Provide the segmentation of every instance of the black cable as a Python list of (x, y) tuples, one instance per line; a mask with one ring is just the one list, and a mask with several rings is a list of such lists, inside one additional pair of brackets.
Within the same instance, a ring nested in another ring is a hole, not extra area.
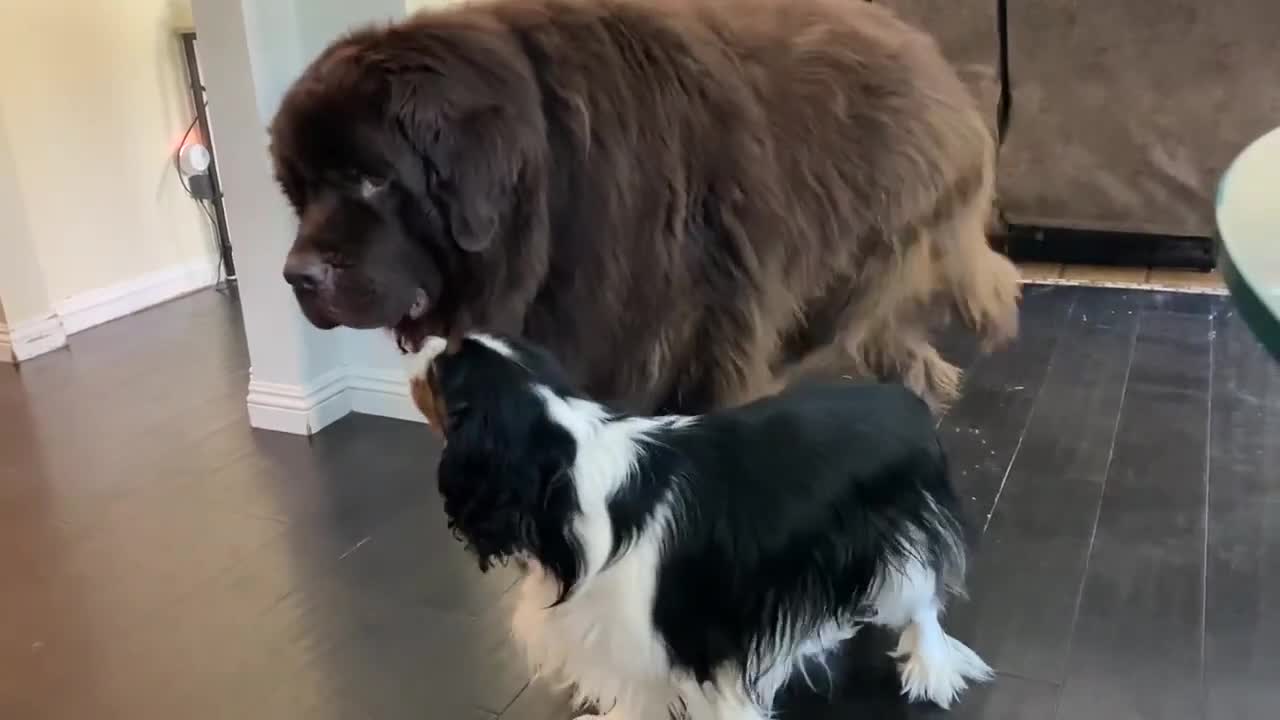
[(216, 240), (219, 235), (219, 226), (213, 213), (209, 208), (205, 199), (195, 195), (187, 181), (180, 164), (180, 154), (200, 118), (198, 113), (192, 120), (184, 132), (176, 150), (173, 154), (173, 164), (180, 183), (188, 196), (196, 202), (210, 222), (218, 258), (218, 263), (215, 278), (215, 288), (221, 283), (224, 266), (224, 255), (221, 247)]
[[(223, 252), (217, 252), (218, 259), (215, 274), (215, 281), (214, 286), (217, 291), (224, 292), (224, 281), (223, 274), (225, 265)], [(209, 221), (211, 230), (216, 238), (218, 232), (218, 225), (214, 215), (210, 209), (207, 201), (197, 199), (198, 204)], [(231, 278), (225, 278), (226, 281)]]
[[(224, 276), (225, 268), (225, 255), (219, 246), (218, 261), (215, 277), (215, 285), (221, 290), (225, 289), (225, 284), (233, 278)], [(210, 208), (211, 202), (202, 202), (201, 206), (210, 222), (211, 231), (217, 236), (219, 229), (218, 224), (213, 212)]]

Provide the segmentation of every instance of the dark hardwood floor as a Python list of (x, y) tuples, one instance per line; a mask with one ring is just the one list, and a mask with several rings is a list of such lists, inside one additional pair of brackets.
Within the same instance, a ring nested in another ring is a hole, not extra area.
[[(437, 442), (423, 425), (352, 415), (309, 440), (248, 429), (245, 410), (247, 358), (235, 300), (208, 291), (78, 335), (72, 348), (0, 373), (0, 718), (19, 720), (325, 719), (566, 720), (570, 712), (542, 684), (530, 684), (507, 642), (498, 603), (512, 576), (479, 574), (445, 530), (433, 479)], [(1223, 298), (1075, 288), (1027, 287), (1023, 336), (1012, 349), (980, 358), (958, 337), (946, 339), (948, 352), (968, 367), (965, 395), (940, 424), (976, 531), (969, 599), (952, 607), (947, 624), (1000, 670), (996, 683), (973, 690), (949, 716), (995, 720), (1274, 719), (1280, 704), (1280, 368), (1263, 353)], [(832, 687), (792, 691), (783, 714), (788, 720), (944, 717), (941, 710), (901, 702), (883, 635), (859, 635), (835, 666)]]

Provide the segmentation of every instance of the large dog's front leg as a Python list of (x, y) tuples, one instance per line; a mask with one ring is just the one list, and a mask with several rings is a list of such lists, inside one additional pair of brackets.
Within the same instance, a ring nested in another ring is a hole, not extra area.
[(911, 317), (900, 318), (892, 322), (876, 322), (860, 319), (856, 309), (851, 309), (845, 329), (831, 342), (791, 361), (780, 369), (780, 384), (784, 385), (808, 377), (842, 376), (854, 380), (873, 380), (901, 382), (924, 399), (936, 414), (940, 414), (959, 396), (962, 371), (943, 357), (929, 340), (927, 322)]
[(751, 323), (739, 318), (718, 328), (704, 331), (707, 337), (716, 339), (716, 345), (706, 350), (698, 350), (696, 356), (689, 358), (673, 385), (653, 410), (657, 414), (699, 414), (714, 410), (742, 405), (780, 391), (784, 385), (769, 364), (777, 351), (777, 338), (770, 333), (766, 322)]

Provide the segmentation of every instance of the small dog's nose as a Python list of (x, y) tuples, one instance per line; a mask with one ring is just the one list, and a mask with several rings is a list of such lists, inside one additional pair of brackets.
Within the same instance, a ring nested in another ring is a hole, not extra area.
[(296, 289), (301, 290), (313, 291), (327, 284), (332, 267), (315, 255), (307, 254), (290, 254), (287, 258), (284, 266), (283, 275), (286, 282)]

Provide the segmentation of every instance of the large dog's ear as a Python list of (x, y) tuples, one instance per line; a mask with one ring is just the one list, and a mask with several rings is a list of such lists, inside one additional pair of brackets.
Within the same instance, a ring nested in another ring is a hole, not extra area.
[(509, 225), (516, 195), (522, 158), (519, 151), (502, 130), (502, 110), (493, 109), (478, 112), (455, 123), (452, 129), (441, 133), (439, 172), (450, 184), (449, 220), (454, 239), (460, 248), (469, 252), (481, 252), (487, 249)]
[(515, 209), (521, 193), (520, 185), (530, 163), (535, 161), (537, 130), (521, 102), (485, 97), (479, 88), (468, 88), (466, 97), (456, 97), (459, 86), (467, 84), (465, 79), (420, 74), (391, 77), (391, 111), (404, 138), (423, 161), (427, 192), (445, 201), (447, 218), (455, 243), (466, 252), (483, 252), (513, 227)]

